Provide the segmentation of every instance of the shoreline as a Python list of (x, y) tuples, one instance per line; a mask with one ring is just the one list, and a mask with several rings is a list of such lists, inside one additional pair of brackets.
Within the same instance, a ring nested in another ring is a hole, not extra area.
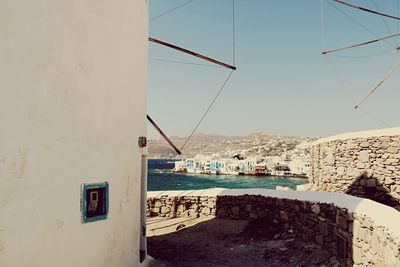
[(215, 173), (193, 173), (185, 171), (176, 171), (172, 169), (159, 169), (157, 170), (161, 170), (165, 172), (181, 174), (188, 175), (202, 175), (207, 176), (211, 175), (222, 176), (252, 176), (262, 178), (266, 178), (270, 177), (275, 178), (291, 178), (308, 180), (308, 176), (307, 176), (292, 174), (277, 175), (267, 174), (262, 175), (258, 174), (239, 174)]

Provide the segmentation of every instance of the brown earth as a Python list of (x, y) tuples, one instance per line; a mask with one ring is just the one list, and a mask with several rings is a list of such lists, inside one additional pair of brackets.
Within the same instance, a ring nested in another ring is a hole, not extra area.
[(166, 267), (177, 266), (221, 267), (226, 266), (234, 267), (238, 266), (280, 266), (302, 266), (306, 267), (339, 266), (344, 266), (333, 254), (315, 243), (305, 242), (295, 236), (291, 230), (285, 231), (280, 224), (265, 219), (251, 221), (219, 219), (211, 219), (189, 227), (183, 223), (174, 226), (178, 231), (148, 238), (148, 254), (157, 260), (149, 266), (162, 266)]

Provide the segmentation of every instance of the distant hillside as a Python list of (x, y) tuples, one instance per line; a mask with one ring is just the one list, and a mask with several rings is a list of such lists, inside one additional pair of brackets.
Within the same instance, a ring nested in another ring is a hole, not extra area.
[[(282, 154), (282, 152), (292, 150), (297, 145), (301, 143), (310, 143), (318, 138), (307, 137), (287, 136), (272, 135), (261, 133), (255, 133), (244, 136), (225, 136), (219, 135), (197, 134), (192, 137), (192, 138), (183, 150), (183, 155), (176, 158), (185, 158), (192, 157), (198, 154), (209, 155), (217, 153), (230, 155), (239, 154), (247, 156), (278, 156)], [(149, 140), (149, 144), (148, 148), (149, 154), (149, 158), (169, 158), (175, 154), (175, 151), (162, 139), (157, 140)], [(171, 139), (178, 148), (180, 148), (186, 140), (186, 138), (178, 137), (171, 137)]]

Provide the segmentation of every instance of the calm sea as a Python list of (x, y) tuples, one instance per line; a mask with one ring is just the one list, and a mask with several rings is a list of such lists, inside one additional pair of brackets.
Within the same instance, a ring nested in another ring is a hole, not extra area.
[(171, 161), (155, 159), (150, 159), (148, 162), (148, 191), (171, 190), (192, 190), (212, 188), (218, 187), (231, 189), (234, 188), (260, 188), (275, 189), (276, 186), (286, 186), (295, 189), (297, 185), (308, 183), (306, 179), (282, 177), (264, 177), (254, 176), (214, 175), (185, 174), (173, 173), (167, 170), (174, 168), (174, 165)]

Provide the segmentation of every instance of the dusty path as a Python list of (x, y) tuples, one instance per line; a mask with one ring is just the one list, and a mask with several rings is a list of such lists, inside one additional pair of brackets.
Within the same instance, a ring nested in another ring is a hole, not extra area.
[[(164, 234), (148, 238), (148, 253), (158, 261), (151, 266), (187, 266), (216, 267), (227, 266), (231, 267), (254, 266), (302, 266), (306, 267), (339, 266), (343, 266), (336, 257), (318, 245), (311, 243), (307, 243), (295, 237), (294, 233), (283, 231), (280, 225), (270, 221), (252, 221), (217, 219), (213, 219), (199, 222), (190, 221), (191, 226), (177, 223)], [(181, 230), (171, 231), (174, 227)]]

